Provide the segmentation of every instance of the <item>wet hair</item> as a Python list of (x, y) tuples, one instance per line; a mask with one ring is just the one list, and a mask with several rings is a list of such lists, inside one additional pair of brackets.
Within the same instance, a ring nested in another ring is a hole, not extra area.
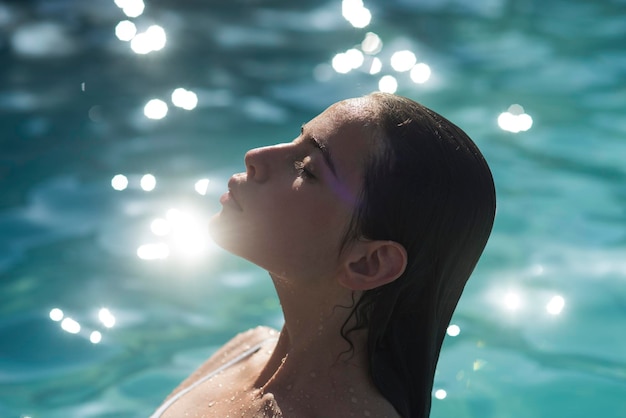
[(407, 98), (385, 93), (374, 93), (365, 97), (373, 108), (374, 122), (366, 129), (382, 146), (367, 161), (359, 203), (346, 234), (344, 244), (356, 239), (391, 240), (403, 245), (407, 252), (408, 262), (404, 273), (392, 283), (364, 292), (352, 308), (350, 316), (342, 329), (342, 335), (349, 340), (350, 331), (368, 329), (367, 349), (370, 373), (377, 388), (403, 418), (427, 418), (430, 412), (434, 374), (442, 343), (452, 315), (466, 283), (483, 251), (491, 231), (495, 214), (495, 189), (490, 169), (476, 145), (461, 129), (437, 113)]

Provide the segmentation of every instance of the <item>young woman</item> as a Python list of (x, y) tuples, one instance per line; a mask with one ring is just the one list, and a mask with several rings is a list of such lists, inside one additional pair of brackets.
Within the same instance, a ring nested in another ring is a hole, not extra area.
[(437, 113), (405, 97), (378, 93), (337, 103), (303, 126), (300, 135), (292, 142), (250, 150), (245, 157), (246, 172), (233, 175), (221, 200), (223, 209), (211, 219), (211, 232), (217, 244), (269, 271), (284, 311), (285, 325), (280, 332), (260, 327), (236, 336), (179, 386), (153, 417), (428, 417), (430, 409), (433, 378), (442, 342), (454, 308), (491, 232), (495, 211), (495, 193), (491, 173), (481, 153), (464, 132)]

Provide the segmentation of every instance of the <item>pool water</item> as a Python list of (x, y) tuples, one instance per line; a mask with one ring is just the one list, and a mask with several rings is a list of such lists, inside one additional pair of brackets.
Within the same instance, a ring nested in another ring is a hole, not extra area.
[(270, 1), (199, 2), (188, 0), (131, 1), (0, 0), (0, 417), (140, 417), (149, 415), (176, 384), (231, 336), (257, 324), (281, 327), (281, 310), (266, 273), (212, 246), (204, 228), (231, 173), (243, 170), (243, 152), (252, 147), (293, 139), (306, 121), (337, 100), (381, 89), (412, 97), (454, 120), (476, 140), (492, 167), (498, 190), (498, 213), (493, 235), (452, 321), (436, 374), (432, 418), (626, 417), (626, 133), (626, 2), (622, 0), (575, 1), (454, 0)]

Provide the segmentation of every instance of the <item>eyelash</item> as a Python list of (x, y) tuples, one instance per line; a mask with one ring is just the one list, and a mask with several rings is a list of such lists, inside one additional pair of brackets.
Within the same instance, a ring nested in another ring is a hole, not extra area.
[(305, 163), (301, 161), (296, 161), (294, 164), (295, 169), (297, 170), (298, 174), (299, 175), (306, 179), (315, 179), (315, 175), (309, 170), (305, 167)]

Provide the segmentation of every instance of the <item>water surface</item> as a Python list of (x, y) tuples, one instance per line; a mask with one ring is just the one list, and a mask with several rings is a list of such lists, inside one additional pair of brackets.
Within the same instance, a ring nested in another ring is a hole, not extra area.
[[(0, 1), (0, 396), (0, 416), (59, 417), (139, 417), (148, 415), (177, 383), (233, 334), (258, 324), (281, 327), (281, 310), (266, 274), (212, 246), (203, 229), (231, 173), (242, 170), (244, 152), (252, 147), (294, 139), (301, 125), (336, 100), (394, 87), (389, 75), (396, 79), (398, 93), (414, 98), (455, 121), (475, 139), (492, 166), (500, 204), (493, 236), (452, 321), (458, 327), (447, 337), (435, 381), (432, 417), (626, 417), (626, 338), (621, 331), (626, 317), (626, 94), (625, 1), (411, 1), (407, 0), (347, 2), (345, 15), (361, 26), (366, 7), (372, 20), (364, 27), (356, 27), (342, 15), (342, 2), (235, 1), (212, 4), (187, 0), (147, 1), (140, 15), (131, 18), (112, 1)], [(396, 71), (390, 62), (397, 51), (411, 51), (432, 73), (414, 82), (409, 71)], [(140, 35), (154, 24), (163, 29), (143, 44), (120, 40), (115, 28), (123, 19), (134, 23)], [(382, 41), (381, 50), (361, 43), (370, 32)], [(168, 106), (167, 114), (158, 120), (159, 104), (144, 108), (154, 98)], [(172, 92), (180, 87), (194, 93), (189, 97), (173, 101)], [(498, 125), (500, 115), (510, 110), (509, 125)], [(150, 46), (160, 49), (140, 55)], [(157, 184), (150, 190), (150, 173)]]

